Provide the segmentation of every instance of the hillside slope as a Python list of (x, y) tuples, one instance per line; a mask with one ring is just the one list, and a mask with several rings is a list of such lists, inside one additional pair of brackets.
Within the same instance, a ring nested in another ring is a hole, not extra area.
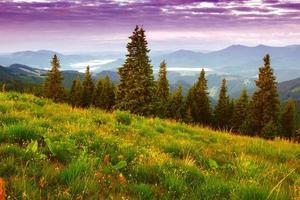
[(299, 100), (300, 98), (300, 78), (296, 78), (298, 79), (295, 79), (279, 83), (278, 86), (278, 91), (280, 92), (282, 100), (288, 100), (290, 98), (294, 98), (292, 99)]
[(69, 106), (62, 104), (55, 104), (48, 100), (36, 98), (30, 95), (23, 95), (15, 93), (0, 93), (0, 175), (6, 183), (6, 195), (11, 199), (105, 199), (185, 199), (296, 199), (300, 197), (299, 189), (300, 185), (300, 146), (284, 141), (268, 141), (261, 139), (236, 136), (199, 127), (194, 127), (165, 120), (139, 117), (133, 116), (125, 112), (106, 113), (97, 109), (73, 109)]

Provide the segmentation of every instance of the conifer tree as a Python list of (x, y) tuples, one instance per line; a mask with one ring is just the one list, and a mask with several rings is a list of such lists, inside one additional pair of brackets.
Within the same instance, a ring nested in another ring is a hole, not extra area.
[(79, 107), (81, 104), (81, 95), (82, 91), (80, 78), (79, 76), (74, 80), (73, 80), (70, 92), (69, 97), (70, 104), (74, 107)]
[(296, 130), (298, 131), (295, 132), (295, 136), (293, 137), (293, 141), (300, 143), (300, 128)]
[(215, 109), (215, 123), (216, 127), (220, 128), (224, 129), (223, 128), (227, 129), (229, 128), (230, 118), (231, 113), (230, 112), (230, 100), (228, 95), (227, 92), (226, 80), (224, 79), (223, 78), (222, 82), (217, 105)]
[(185, 119), (186, 110), (185, 109), (185, 104), (183, 94), (183, 89), (181, 83), (172, 93), (168, 102), (168, 104), (167, 117), (170, 118), (174, 119), (178, 121)]
[(148, 43), (147, 43), (144, 29), (137, 26), (136, 27), (131, 37), (129, 37), (130, 41), (127, 45), (127, 51), (128, 51), (124, 65), (118, 70), (120, 77), (120, 83), (118, 87), (117, 98), (117, 108), (124, 110), (127, 110), (135, 114), (150, 115), (154, 113), (155, 96), (156, 88), (152, 68), (148, 54), (150, 50), (148, 48)]
[(111, 110), (115, 104), (115, 88), (114, 84), (111, 81), (108, 75), (107, 77), (106, 75), (105, 79), (99, 78), (97, 85), (94, 92), (94, 98), (93, 102), (95, 106), (101, 108), (105, 110)]
[[(279, 110), (280, 104), (277, 89), (277, 84), (276, 79), (273, 73), (273, 70), (270, 65), (270, 56), (266, 55), (264, 58), (264, 66), (259, 69), (259, 77), (256, 83), (257, 89), (253, 95), (251, 105), (251, 118), (252, 130), (255, 134), (267, 137), (272, 137), (278, 133), (279, 127)], [(263, 135), (262, 131), (264, 128), (264, 133), (268, 134), (272, 131), (277, 130), (271, 134), (273, 135)], [(274, 128), (270, 129), (271, 125)]]
[(244, 89), (241, 94), (234, 107), (233, 117), (232, 118), (232, 123), (233, 131), (243, 133), (243, 127), (245, 127), (247, 122), (246, 123), (248, 113), (249, 111), (249, 97), (246, 89)]
[(92, 74), (91, 76), (89, 65), (86, 70), (84, 80), (82, 86), (81, 104), (82, 107), (89, 107), (92, 103), (93, 99), (94, 85), (92, 78)]
[(102, 96), (104, 84), (104, 80), (100, 77), (98, 80), (94, 89), (93, 100), (93, 104), (95, 107), (102, 108), (103, 106)]
[(283, 112), (281, 118), (281, 125), (283, 133), (283, 136), (291, 140), (294, 137), (295, 133), (295, 103), (294, 101), (290, 99), (286, 104)]
[(187, 96), (187, 106), (189, 111), (190, 109), (190, 114), (194, 122), (196, 122), (202, 124), (207, 125), (211, 122), (211, 118), (212, 118), (210, 102), (207, 90), (208, 89), (207, 85), (207, 81), (205, 77), (205, 72), (203, 68), (202, 70), (198, 79), (198, 80), (190, 89)]
[(169, 83), (167, 77), (167, 66), (165, 61), (163, 61), (160, 65), (159, 73), (159, 77), (157, 83), (157, 95), (161, 100), (166, 101), (168, 99), (169, 93)]
[(228, 118), (229, 122), (228, 125), (228, 129), (232, 130), (233, 128), (233, 124), (232, 124), (234, 112), (235, 104), (234, 99), (230, 99), (229, 101), (228, 112), (229, 120)]
[(159, 117), (166, 117), (167, 104), (169, 96), (169, 83), (167, 77), (167, 66), (165, 61), (163, 61), (160, 65), (158, 81), (157, 82), (157, 89), (158, 107), (158, 112), (157, 112)]
[(52, 59), (51, 64), (52, 68), (51, 69), (47, 74), (47, 76), (44, 83), (44, 96), (51, 99), (55, 102), (61, 102), (65, 100), (65, 92), (63, 84), (63, 77), (60, 71), (59, 72), (60, 65), (59, 60), (56, 54), (55, 54)]

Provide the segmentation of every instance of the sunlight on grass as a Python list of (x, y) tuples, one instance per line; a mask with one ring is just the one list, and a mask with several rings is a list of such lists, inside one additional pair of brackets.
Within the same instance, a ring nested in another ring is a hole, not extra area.
[(205, 127), (198, 127), (156, 118), (143, 118), (121, 111), (106, 113), (97, 109), (74, 109), (64, 104), (55, 104), (51, 101), (23, 94), (13, 93), (0, 93), (0, 177), (6, 181), (7, 196), (11, 199), (118, 199), (183, 199), (295, 199), (300, 198), (300, 146), (283, 140), (267, 141), (262, 139), (236, 136), (223, 132), (215, 132)]

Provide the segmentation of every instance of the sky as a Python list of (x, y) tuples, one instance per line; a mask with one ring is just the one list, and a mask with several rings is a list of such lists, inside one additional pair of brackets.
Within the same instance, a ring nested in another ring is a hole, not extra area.
[(158, 51), (169, 51), (181, 49), (199, 50), (214, 50), (221, 49), (234, 44), (241, 44), (251, 46), (262, 44), (274, 46), (282, 46), (294, 44), (300, 44), (300, 0), (0, 0), (0, 52), (6, 52), (47, 49), (62, 52), (90, 52), (113, 51), (124, 51), (130, 35), (136, 25), (141, 25), (145, 29), (150, 49)]

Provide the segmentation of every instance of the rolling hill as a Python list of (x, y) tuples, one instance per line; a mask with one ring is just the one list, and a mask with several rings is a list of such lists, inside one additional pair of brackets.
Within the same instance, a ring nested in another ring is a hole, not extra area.
[[(207, 74), (208, 86), (209, 92), (212, 99), (217, 99), (220, 84), (223, 78), (227, 79), (228, 87), (228, 91), (231, 96), (235, 98), (239, 96), (240, 92), (243, 88), (247, 88), (251, 94), (255, 87), (255, 78), (248, 78), (243, 76), (224, 74), (215, 74), (210, 72)], [(5, 82), (15, 80), (26, 83), (37, 84), (41, 84), (44, 80), (47, 70), (29, 67), (29, 66), (18, 64), (14, 64), (7, 67), (0, 66), (0, 82)], [(285, 101), (289, 98), (292, 98), (296, 100), (300, 100), (300, 78), (291, 80), (278, 83), (278, 89), (282, 100)], [(190, 74), (185, 75), (179, 72), (170, 71), (167, 76), (167, 77), (170, 82), (170, 86), (172, 90), (180, 84), (184, 85), (183, 86), (185, 94), (190, 87), (198, 78), (198, 73)], [(64, 78), (64, 85), (66, 88), (70, 88), (73, 80), (78, 76), (83, 80), (84, 74), (74, 70), (63, 70), (62, 74)], [(98, 73), (94, 72), (93, 75), (95, 81), (100, 77), (105, 77), (107, 74), (116, 84), (119, 80), (119, 77), (116, 71), (105, 70)], [(157, 72), (155, 72), (155, 76), (157, 79)]]
[(264, 199), (286, 200), (299, 198), (300, 176), (300, 145), (281, 140), (269, 141), (257, 138), (252, 138), (232, 135), (228, 133), (213, 131), (207, 128), (192, 126), (156, 118), (147, 118), (135, 116), (125, 112), (117, 111), (113, 113), (106, 113), (97, 109), (75, 109), (64, 104), (56, 104), (48, 100), (16, 93), (0, 93), (0, 173), (1, 181), (5, 183), (7, 198), (12, 199), (164, 199)]
[[(14, 80), (22, 82), (35, 84), (39, 84), (43, 83), (44, 80), (47, 73), (47, 70), (29, 67), (25, 65), (18, 64), (14, 64), (7, 67), (0, 66), (0, 82), (3, 82), (10, 81)], [(62, 74), (64, 78), (64, 86), (68, 88), (71, 87), (72, 81), (79, 75), (82, 79), (84, 74), (76, 71), (66, 70), (67, 71), (62, 71)]]
[[(10, 65), (12, 66), (4, 67), (0, 66), (0, 82), (5, 82), (11, 80), (15, 80), (27, 83), (41, 84), (44, 80), (47, 70), (34, 68), (25, 65), (17, 64)], [(222, 75), (212, 74), (208, 74), (208, 84), (211, 94), (212, 98), (217, 98), (218, 89), (220, 85), (222, 79), (226, 78), (228, 81), (229, 94), (238, 94), (243, 87), (251, 88), (254, 87), (254, 79), (248, 79), (244, 77), (238, 76)], [(169, 72), (168, 77), (172, 90), (180, 84), (182, 84), (186, 93), (189, 88), (198, 78), (197, 73), (187, 75), (183, 75), (179, 72)], [(73, 80), (78, 76), (83, 79), (84, 74), (80, 72), (72, 70), (63, 70), (62, 74), (64, 78), (64, 85), (66, 88), (70, 88)], [(93, 77), (95, 81), (100, 77), (105, 77), (107, 74), (116, 84), (119, 80), (119, 75), (114, 71), (105, 70), (98, 73), (93, 72)], [(157, 71), (155, 75), (157, 78)]]
[(281, 95), (282, 99), (287, 100), (290, 98), (297, 100), (300, 100), (300, 78), (296, 78), (298, 79), (295, 79), (283, 82), (278, 84), (278, 89)]

